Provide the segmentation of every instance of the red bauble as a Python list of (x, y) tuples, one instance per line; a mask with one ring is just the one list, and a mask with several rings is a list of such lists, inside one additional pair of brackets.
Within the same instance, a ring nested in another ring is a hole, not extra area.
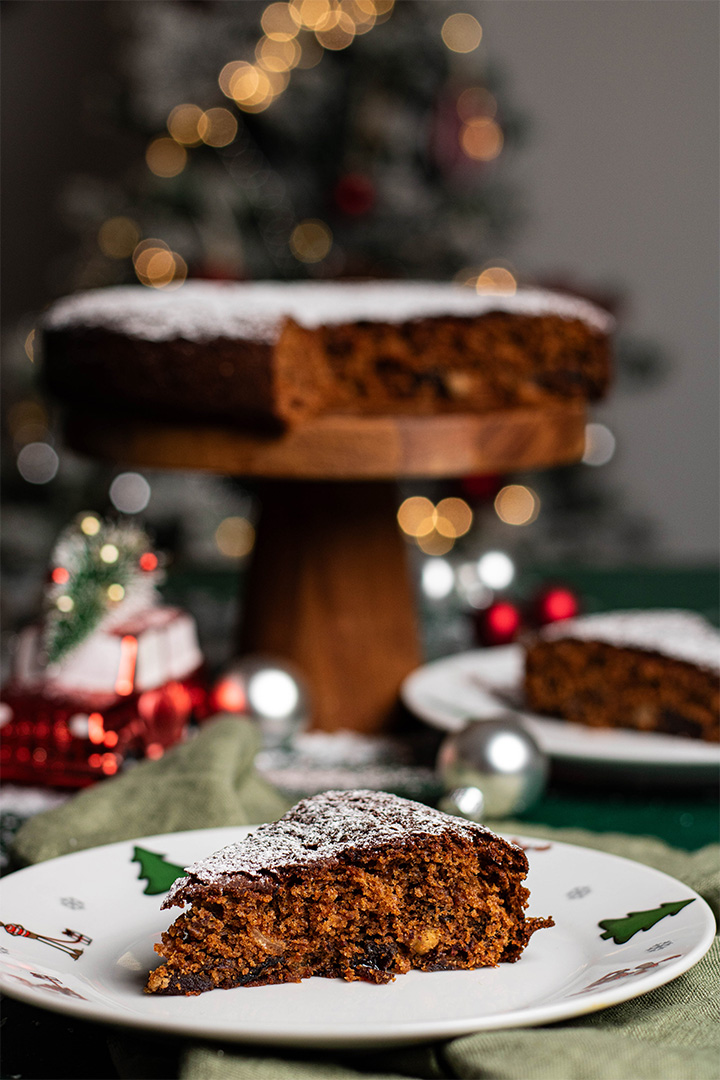
[(464, 495), (470, 499), (492, 501), (505, 484), (504, 478), (496, 474), (480, 474), (463, 477), (460, 484)]
[(333, 199), (336, 206), (342, 213), (352, 216), (361, 216), (369, 212), (375, 203), (376, 191), (372, 181), (367, 177), (358, 173), (349, 173), (339, 179), (333, 191)]
[(546, 624), (577, 616), (581, 609), (580, 601), (576, 593), (568, 586), (554, 585), (543, 589), (536, 597), (533, 606), (534, 622), (541, 626)]
[(508, 599), (495, 602), (485, 609), (477, 612), (475, 616), (476, 633), (479, 643), (485, 646), (496, 646), (509, 644), (516, 640), (522, 625), (522, 617), (519, 608)]

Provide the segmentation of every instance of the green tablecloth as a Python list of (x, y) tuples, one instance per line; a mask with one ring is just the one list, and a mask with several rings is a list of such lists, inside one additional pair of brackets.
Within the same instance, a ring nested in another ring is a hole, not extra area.
[[(184, 1080), (280, 1080), (285, 1077), (325, 1080), (348, 1080), (353, 1077), (477, 1078), (500, 1080), (717, 1080), (720, 1049), (718, 994), (720, 954), (717, 941), (702, 962), (675, 981), (640, 998), (578, 1019), (539, 1028), (480, 1033), (437, 1045), (371, 1054), (280, 1053), (276, 1050), (199, 1044), (109, 1033), (107, 1044), (92, 1025), (68, 1024), (26, 1007), (15, 1012), (33, 1040), (43, 1042), (55, 1065), (51, 1076), (180, 1077)], [(129, 801), (140, 802), (146, 833), (268, 818), (278, 813), (278, 796), (254, 775), (255, 732), (249, 723), (228, 718), (209, 724), (194, 742), (85, 792), (63, 806), (29, 820), (17, 836), (17, 852), (22, 862), (33, 862), (59, 853), (142, 834), (125, 814)], [(556, 830), (515, 822), (501, 822), (497, 827), (571, 841), (628, 856), (673, 874), (701, 893), (717, 912), (720, 899), (720, 847), (712, 845), (691, 853), (678, 851), (656, 839), (576, 830)], [(75, 1064), (72, 1072), (64, 1071), (67, 1053)], [(22, 1076), (44, 1076), (41, 1072), (30, 1073), (24, 1064)], [(88, 1062), (88, 1052), (95, 1046), (95, 1063)], [(8, 1025), (5, 1038), (19, 1038)]]

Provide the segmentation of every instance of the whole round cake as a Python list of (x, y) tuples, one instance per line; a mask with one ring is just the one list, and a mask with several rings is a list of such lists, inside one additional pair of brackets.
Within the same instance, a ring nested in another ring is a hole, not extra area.
[(89, 291), (59, 300), (47, 312), (42, 323), (45, 372), (50, 387), (61, 399), (178, 417), (215, 418), (275, 428), (288, 427), (320, 413), (403, 414), (477, 412), (570, 399), (593, 400), (603, 395), (610, 381), (610, 315), (580, 298), (542, 290), (520, 289), (512, 295), (480, 294), (457, 285), (419, 282), (382, 282), (222, 283), (191, 281), (173, 292), (126, 285)]

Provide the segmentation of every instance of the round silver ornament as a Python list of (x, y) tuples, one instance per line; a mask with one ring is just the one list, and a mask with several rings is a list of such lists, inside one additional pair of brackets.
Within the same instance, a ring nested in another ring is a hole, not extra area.
[(549, 769), (547, 758), (533, 737), (511, 713), (493, 719), (471, 720), (463, 730), (447, 737), (442, 744), (438, 755), (437, 768), (446, 792), (440, 807), (448, 812), (478, 821), (485, 818), (500, 818), (522, 812), (533, 804), (544, 791)]
[(274, 748), (288, 745), (295, 735), (307, 728), (310, 717), (309, 695), (304, 679), (296, 667), (287, 661), (270, 656), (250, 654), (235, 661), (227, 668), (216, 684), (213, 694), (217, 708), (236, 712), (257, 722), (260, 729), (264, 748)]

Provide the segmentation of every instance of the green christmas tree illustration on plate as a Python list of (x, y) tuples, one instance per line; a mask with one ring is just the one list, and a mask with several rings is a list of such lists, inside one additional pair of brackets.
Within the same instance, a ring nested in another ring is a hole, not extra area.
[(165, 856), (137, 846), (133, 850), (133, 856), (131, 861), (139, 863), (140, 869), (137, 879), (144, 879), (148, 882), (143, 894), (152, 895), (167, 892), (176, 879), (186, 874), (184, 868), (178, 865), (168, 862)]
[(635, 912), (630, 912), (624, 917), (600, 921), (597, 925), (605, 931), (601, 936), (602, 940), (612, 938), (616, 944), (623, 944), (632, 938), (638, 932), (648, 930), (662, 919), (668, 916), (673, 916), (693, 901), (693, 898), (687, 900), (662, 903), (658, 908)]

